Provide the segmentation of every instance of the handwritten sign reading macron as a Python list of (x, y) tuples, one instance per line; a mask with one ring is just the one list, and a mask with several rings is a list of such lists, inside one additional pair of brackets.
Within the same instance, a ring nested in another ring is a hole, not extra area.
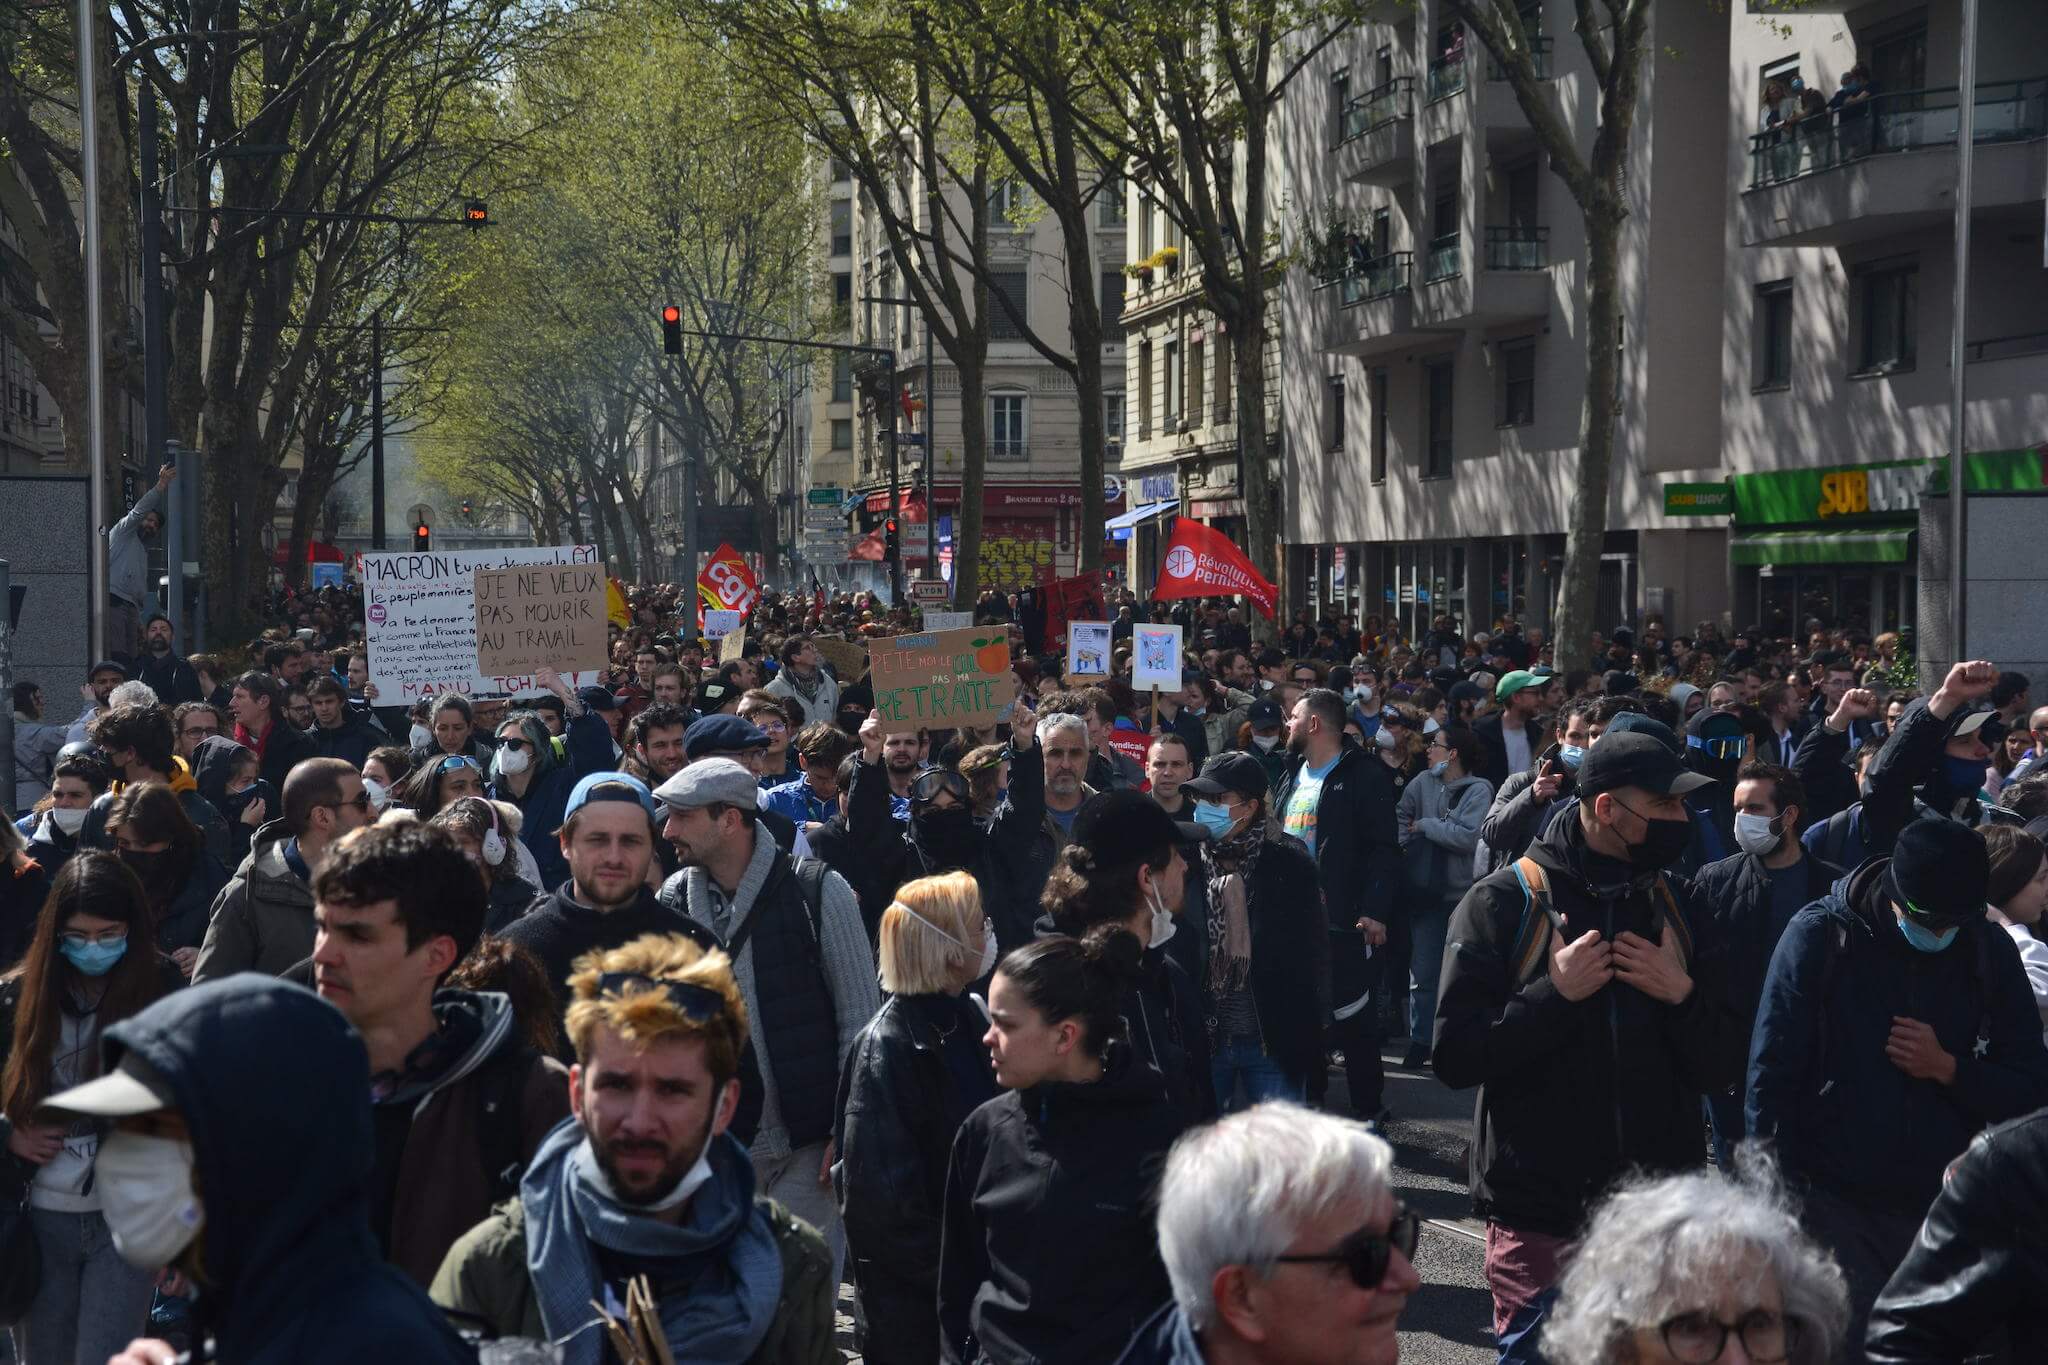
[[(476, 635), (475, 576), (479, 570), (549, 566), (586, 566), (601, 571), (594, 545), (371, 554), (361, 556), (370, 674), (381, 705), (402, 705), (452, 689), (474, 698), (504, 697), (533, 689), (532, 673), (490, 674), (477, 671), (479, 651)], [(598, 672), (587, 668), (572, 676), (566, 662), (557, 666), (573, 687), (597, 682)]]
[(953, 728), (966, 725), (992, 725), (1002, 719), (1015, 694), (1006, 633), (999, 625), (923, 633), (866, 641), (876, 710), (886, 733), (912, 732), (924, 728)]
[(604, 667), (607, 643), (607, 585), (603, 567), (593, 564), (523, 566), (475, 570), (477, 671), (485, 677), (520, 676), (550, 666), (565, 674)]

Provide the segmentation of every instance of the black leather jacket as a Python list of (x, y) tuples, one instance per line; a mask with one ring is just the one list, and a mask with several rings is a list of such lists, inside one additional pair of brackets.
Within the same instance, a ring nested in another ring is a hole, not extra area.
[(2048, 1283), (2048, 1108), (1985, 1130), (1950, 1168), (1916, 1240), (1879, 1297), (1870, 1317), (1865, 1349), (1871, 1365), (1941, 1365), (1965, 1360), (2034, 1361), (2048, 1357), (2048, 1324), (2039, 1312), (2038, 1287)]

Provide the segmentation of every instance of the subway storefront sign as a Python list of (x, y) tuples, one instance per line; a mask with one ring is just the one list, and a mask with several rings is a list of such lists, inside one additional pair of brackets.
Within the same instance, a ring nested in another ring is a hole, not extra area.
[[(1736, 526), (1841, 525), (1875, 522), (1904, 523), (1916, 518), (1923, 492), (1945, 492), (1947, 480), (1946, 460), (1913, 460), (1732, 475), (1729, 480)], [(1971, 493), (2032, 490), (2048, 487), (2043, 465), (2048, 463), (2048, 447), (1972, 453), (1965, 458), (1966, 487)]]

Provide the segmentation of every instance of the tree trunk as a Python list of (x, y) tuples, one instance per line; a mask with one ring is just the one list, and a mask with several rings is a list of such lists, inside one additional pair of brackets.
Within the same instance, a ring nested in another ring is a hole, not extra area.
[(1580, 666), (1590, 653), (1602, 553), (1608, 524), (1610, 479), (1614, 445), (1620, 232), (1624, 214), (1618, 207), (1618, 192), (1609, 201), (1615, 209), (1589, 208), (1585, 214), (1588, 288), (1586, 385), (1582, 401), (1581, 456), (1572, 499), (1564, 566), (1552, 628), (1553, 664), (1560, 672)]
[[(1267, 298), (1253, 261), (1245, 264), (1253, 273), (1237, 296), (1237, 318), (1223, 318), (1229, 332), (1237, 391), (1237, 428), (1239, 444), (1239, 491), (1246, 518), (1245, 550), (1259, 571), (1279, 587), (1280, 579), (1277, 544), (1279, 527), (1278, 482), (1271, 468), (1266, 406), (1265, 319)], [(1277, 627), (1275, 622), (1254, 610), (1247, 612), (1247, 619), (1257, 639), (1272, 639)]]
[[(1104, 484), (1106, 445), (1102, 363), (1103, 332), (1094, 257), (1084, 209), (1079, 216), (1062, 212), (1060, 222), (1072, 302), (1068, 316), (1076, 365), (1074, 376), (1079, 407), (1079, 427), (1081, 515), (1078, 533), (1078, 570), (1083, 574), (1101, 569), (1106, 507)], [(1071, 145), (1063, 149), (1070, 161)]]

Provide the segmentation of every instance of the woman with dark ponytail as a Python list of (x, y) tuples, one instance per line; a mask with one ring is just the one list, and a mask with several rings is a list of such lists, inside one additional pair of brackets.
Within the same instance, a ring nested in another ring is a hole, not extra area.
[(989, 996), (990, 1026), (984, 1038), (1003, 1094), (970, 1113), (953, 1143), (944, 1202), (938, 1295), (942, 1358), (958, 1365), (1010, 1365), (1055, 1359), (1066, 1365), (1111, 1365), (1137, 1329), (1169, 1295), (1152, 1221), (1153, 1192), (1166, 1153), (1184, 1124), (1159, 1072), (1133, 1052), (1123, 1022), (1123, 1002), (1139, 981), (1144, 945), (1120, 923), (1090, 927), (1084, 938), (1050, 935), (1007, 955), (994, 973)]

